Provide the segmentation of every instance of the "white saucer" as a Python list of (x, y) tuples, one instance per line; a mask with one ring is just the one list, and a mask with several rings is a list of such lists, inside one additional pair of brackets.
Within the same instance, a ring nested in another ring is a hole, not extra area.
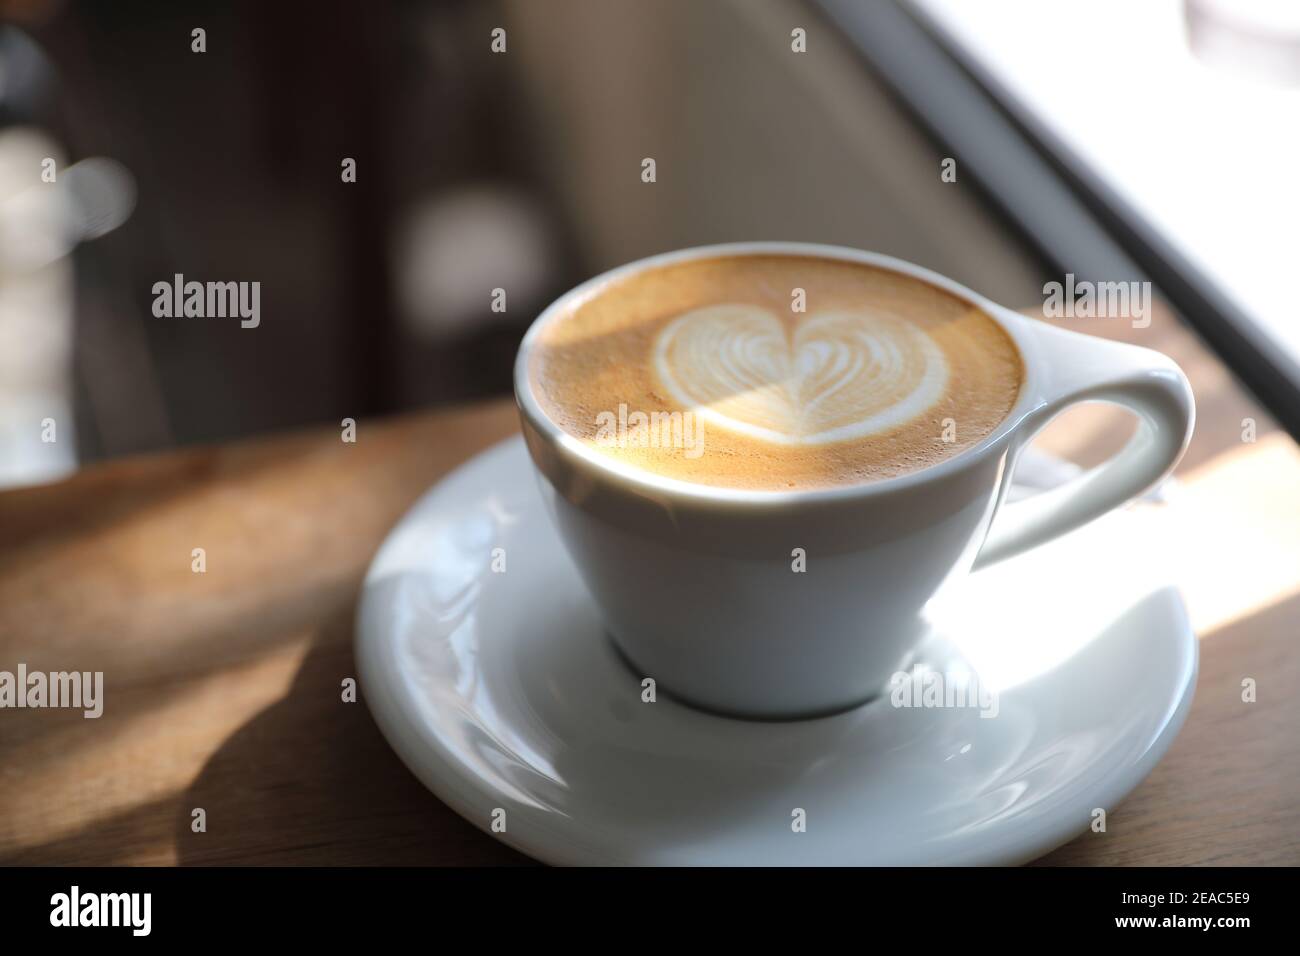
[[(919, 657), (940, 670), (962, 660), (998, 698), (998, 716), (982, 719), (978, 709), (903, 709), (884, 698), (833, 717), (797, 722), (750, 722), (715, 716), (681, 705), (661, 690), (655, 703), (642, 703), (640, 681), (613, 649), (545, 512), (522, 441), (515, 437), (471, 460), (426, 494), (393, 530), (370, 567), (358, 615), (356, 653), (364, 696), (386, 738), (419, 779), (466, 819), (491, 833), (495, 810), (505, 810), (502, 841), (538, 859), (556, 864), (1008, 864), (1031, 860), (1090, 828), (1095, 807), (1111, 812), (1168, 749), (1190, 706), (1197, 668), (1197, 644), (1176, 591), (1158, 581), (1140, 506), (972, 576), (935, 616), (951, 638), (932, 638)], [(504, 549), (505, 573), (491, 570), (497, 548)], [(806, 831), (792, 828), (797, 808), (806, 812)]]

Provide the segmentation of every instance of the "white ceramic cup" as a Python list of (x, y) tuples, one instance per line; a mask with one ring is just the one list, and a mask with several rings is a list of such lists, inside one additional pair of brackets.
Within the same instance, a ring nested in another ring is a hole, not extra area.
[[(652, 257), (606, 272), (562, 296), (539, 316), (522, 341), (515, 367), (515, 388), (525, 438), (555, 524), (616, 642), (640, 678), (654, 678), (658, 688), (699, 706), (737, 715), (770, 718), (809, 716), (853, 706), (883, 691), (925, 633), (924, 607), (951, 580), (1076, 528), (1144, 492), (1174, 468), (1190, 437), (1194, 418), (1193, 395), (1181, 369), (1156, 351), (1057, 329), (1016, 314), (935, 273), (890, 257), (835, 246), (764, 242), (701, 247)], [(715, 488), (676, 480), (631, 467), (567, 434), (542, 411), (528, 373), (530, 353), (546, 325), (606, 284), (636, 272), (690, 259), (753, 254), (794, 254), (867, 264), (923, 279), (972, 303), (1001, 324), (1019, 348), (1026, 372), (1019, 397), (1004, 421), (977, 445), (939, 463), (891, 479), (829, 489), (780, 491)], [(1133, 438), (1116, 457), (1054, 489), (1002, 506), (1016, 458), (1038, 430), (1068, 406), (1085, 401), (1111, 402), (1133, 411), (1139, 422)], [(802, 547), (807, 571), (794, 573), (792, 553)]]

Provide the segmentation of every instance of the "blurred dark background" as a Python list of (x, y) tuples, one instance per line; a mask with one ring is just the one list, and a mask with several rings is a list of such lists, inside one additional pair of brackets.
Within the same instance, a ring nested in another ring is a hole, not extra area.
[[(966, 182), (941, 182), (942, 148), (929, 138), (818, 12), (799, 1), (455, 0), (191, 3), (4, 1), (0, 53), (0, 485), (46, 480), (90, 460), (144, 451), (508, 394), (514, 346), (532, 318), (556, 295), (593, 273), (653, 252), (717, 241), (784, 238), (839, 243), (887, 252), (933, 267), (1010, 306), (1037, 303), (1048, 270)], [(244, 330), (237, 319), (154, 317), (152, 285), (178, 273), (188, 280), (261, 282), (261, 326)], [(794, 28), (807, 30), (807, 53), (790, 49)], [(47, 418), (57, 422), (58, 442), (39, 441)], [(656, 160), (657, 182), (640, 180), (645, 157)], [(41, 181), (43, 159), (55, 159), (56, 183)], [(506, 312), (491, 310), (494, 288), (506, 290)], [(505, 29), (506, 52), (491, 50), (493, 29)], [(342, 181), (342, 162), (356, 161), (356, 183)], [(192, 52), (196, 27), (205, 30), (206, 53)]]

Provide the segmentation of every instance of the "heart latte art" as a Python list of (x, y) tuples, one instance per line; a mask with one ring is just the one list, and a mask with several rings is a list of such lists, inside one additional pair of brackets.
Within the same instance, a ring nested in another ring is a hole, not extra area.
[(769, 311), (749, 305), (725, 304), (696, 309), (673, 322), (660, 334), (655, 351), (655, 369), (676, 403), (698, 413), (710, 424), (726, 427), (774, 442), (817, 444), (864, 437), (893, 429), (931, 407), (942, 397), (949, 375), (943, 351), (922, 330), (900, 318), (869, 310), (828, 312), (809, 316), (788, 336), (785, 326)]
[[(864, 264), (812, 256), (764, 254), (695, 259), (640, 270), (606, 283), (544, 320), (528, 360), (529, 383), (541, 409), (561, 430), (621, 465), (663, 477), (711, 486), (780, 491), (853, 485), (916, 471), (956, 455), (984, 438), (1005, 419), (1019, 394), (1024, 368), (1015, 346), (997, 321), (959, 297), (915, 277)], [(793, 310), (794, 289), (807, 310)]]

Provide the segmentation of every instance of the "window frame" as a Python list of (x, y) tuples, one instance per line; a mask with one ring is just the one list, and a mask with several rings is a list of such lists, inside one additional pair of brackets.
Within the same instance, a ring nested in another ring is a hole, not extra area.
[(1161, 299), (1193, 330), (1294, 439), (1300, 440), (1300, 366), (1278, 347), (1220, 287), (1201, 272), (1045, 126), (925, 12), (899, 0), (810, 0), (814, 8), (836, 29), (928, 134), (960, 160), (961, 173), (969, 175), (997, 212), (1055, 270), (1100, 279), (1147, 279), (1159, 289)]

